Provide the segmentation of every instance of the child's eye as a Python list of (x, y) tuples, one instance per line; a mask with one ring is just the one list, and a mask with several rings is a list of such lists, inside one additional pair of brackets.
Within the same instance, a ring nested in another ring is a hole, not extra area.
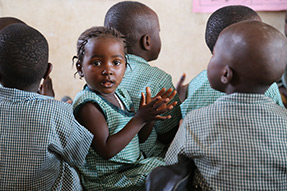
[(95, 61), (92, 63), (96, 66), (100, 66), (102, 64), (101, 61)]
[(121, 63), (121, 61), (116, 60), (115, 62), (114, 60), (114, 65), (120, 65)]

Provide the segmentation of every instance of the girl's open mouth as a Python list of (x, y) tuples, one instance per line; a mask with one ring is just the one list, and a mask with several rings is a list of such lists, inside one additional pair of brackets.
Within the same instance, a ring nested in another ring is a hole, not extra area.
[(102, 84), (105, 88), (109, 88), (113, 86), (114, 82), (110, 80), (105, 80), (107, 81), (103, 81)]

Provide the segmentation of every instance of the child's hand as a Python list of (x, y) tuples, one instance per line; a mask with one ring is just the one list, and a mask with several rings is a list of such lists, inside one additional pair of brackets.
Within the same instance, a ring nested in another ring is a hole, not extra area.
[[(164, 99), (169, 98), (167, 99), (172, 100), (172, 98), (176, 95), (177, 91), (176, 91), (171, 88), (169, 88), (166, 92), (166, 88), (161, 89), (157, 94), (155, 97), (151, 98), (151, 91), (149, 87), (147, 87), (146, 90), (146, 98), (147, 96), (146, 101), (147, 99), (146, 103), (148, 103), (146, 104), (151, 103), (149, 102), (159, 96)], [(169, 105), (165, 105), (167, 104), (161, 106), (160, 109), (164, 109), (162, 108), (169, 106), (167, 107), (171, 106), (174, 107), (177, 103), (175, 100), (173, 103), (169, 103)]]
[(55, 97), (55, 93), (54, 92), (52, 83), (52, 79), (48, 76), (47, 78), (43, 80), (43, 82), (40, 86), (38, 92), (40, 94), (49, 96), (54, 97)]
[(151, 98), (151, 92), (149, 87), (147, 87), (146, 90), (146, 96), (142, 93), (141, 101), (140, 103), (140, 107), (137, 113), (139, 115), (143, 117), (143, 118), (146, 122), (154, 120), (163, 120), (171, 118), (171, 116), (170, 115), (166, 116), (162, 116), (160, 115), (172, 109), (178, 103), (176, 102), (175, 102), (168, 104), (171, 98), (172, 99), (173, 98), (176, 93), (177, 92), (170, 89), (167, 91), (165, 91), (165, 88), (160, 91), (154, 98)]
[(176, 89), (178, 93), (179, 97), (182, 103), (186, 98), (186, 96), (188, 84), (183, 85), (184, 81), (185, 81), (186, 75), (184, 72), (183, 74), (178, 82), (176, 86)]

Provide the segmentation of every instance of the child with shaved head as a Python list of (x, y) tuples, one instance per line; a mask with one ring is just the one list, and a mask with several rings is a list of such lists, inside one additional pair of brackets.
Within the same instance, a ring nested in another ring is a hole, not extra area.
[[(260, 17), (255, 11), (248, 7), (239, 5), (233, 5), (231, 6), (226, 6), (219, 9), (212, 13), (207, 22), (206, 26), (205, 37), (205, 41), (211, 53), (213, 54), (214, 46), (221, 31), (232, 24), (242, 21), (250, 20), (254, 20), (261, 21)], [(226, 94), (225, 93), (215, 90), (210, 86), (207, 75), (207, 71), (204, 70), (189, 82), (187, 89), (187, 93), (183, 91), (187, 96), (185, 100), (181, 105), (181, 110), (183, 119), (187, 114), (187, 113), (193, 109), (195, 109), (210, 105), (220, 97)], [(271, 98), (276, 103), (284, 107), (278, 87), (276, 83), (274, 83), (266, 90), (265, 95)]]
[(231, 25), (223, 30), (220, 34), (213, 50), (213, 56), (210, 61), (207, 72), (211, 87), (227, 94), (221, 97), (209, 106), (193, 110), (187, 115), (167, 153), (166, 158), (167, 164), (173, 164), (181, 160), (183, 156), (194, 161), (197, 168), (196, 174), (202, 176), (201, 183), (196, 178), (192, 184), (205, 190), (287, 190), (287, 152), (287, 128), (287, 110), (275, 104), (273, 100), (263, 94), (268, 88), (281, 77), (287, 62), (287, 40), (277, 29), (258, 21), (244, 21)]

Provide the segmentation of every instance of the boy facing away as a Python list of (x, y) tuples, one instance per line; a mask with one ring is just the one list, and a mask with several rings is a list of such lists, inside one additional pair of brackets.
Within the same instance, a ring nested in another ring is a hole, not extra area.
[[(160, 28), (157, 14), (149, 7), (141, 3), (134, 1), (123, 1), (112, 6), (106, 14), (104, 24), (105, 26), (114, 28), (123, 34), (126, 38), (127, 44), (128, 62), (130, 66), (126, 70), (125, 75), (119, 87), (128, 90), (134, 105), (135, 112), (138, 110), (141, 96), (141, 92), (145, 92), (146, 87), (150, 87), (152, 96), (155, 96), (163, 87), (167, 90), (170, 88), (174, 89), (171, 76), (158, 68), (150, 66), (148, 62), (157, 59), (161, 48), (161, 43), (159, 34)], [(170, 111), (164, 114), (167, 115), (171, 115), (173, 118), (163, 121), (157, 121), (148, 140), (141, 144), (141, 149), (147, 157), (154, 156), (164, 156), (167, 146), (172, 140), (178, 128), (178, 125), (181, 118), (180, 103), (178, 95), (176, 95), (171, 101), (176, 101), (179, 103)]]
[(203, 177), (198, 183), (196, 178), (194, 184), (205, 190), (287, 190), (287, 184), (287, 143), (287, 113), (286, 109), (275, 104), (273, 100), (264, 95), (269, 86), (281, 77), (286, 65), (287, 55), (287, 40), (279, 31), (268, 25), (258, 21), (244, 21), (229, 26), (221, 32), (214, 48), (213, 55), (208, 66), (208, 77), (211, 87), (227, 94), (221, 97), (209, 106), (193, 110), (187, 115), (167, 153), (166, 158), (167, 164), (172, 164), (181, 160), (182, 155), (194, 161), (198, 171), (194, 172), (196, 177), (199, 173)]
[(48, 63), (48, 43), (44, 36), (36, 30), (24, 24), (11, 24), (0, 31), (0, 120), (0, 156), (1, 160), (0, 171), (1, 176), (0, 181), (0, 190), (82, 190), (78, 174), (74, 166), (83, 164), (93, 137), (88, 131), (77, 122), (73, 116), (72, 109), (70, 105), (55, 100), (51, 97), (41, 95), (36, 93), (40, 84), (41, 79), (47, 77), (51, 71), (51, 64)]
[[(210, 15), (206, 25), (205, 38), (206, 43), (210, 50), (213, 55), (213, 49), (219, 35), (222, 30), (230, 25), (241, 21), (250, 20), (254, 20), (261, 21), (261, 19), (257, 13), (253, 10), (248, 7), (239, 5), (235, 5), (231, 6), (227, 6), (219, 9)], [(220, 97), (226, 94), (225, 93), (217, 91), (211, 88), (210, 84), (207, 77), (207, 72), (208, 71), (204, 70), (193, 79), (191, 81), (188, 85), (187, 97), (181, 105), (181, 110), (183, 119), (187, 114), (187, 113), (193, 109), (195, 109), (210, 105)], [(277, 84), (273, 83), (270, 87), (264, 94), (272, 99), (279, 105), (283, 106), (283, 101), (282, 103), (281, 96)]]

